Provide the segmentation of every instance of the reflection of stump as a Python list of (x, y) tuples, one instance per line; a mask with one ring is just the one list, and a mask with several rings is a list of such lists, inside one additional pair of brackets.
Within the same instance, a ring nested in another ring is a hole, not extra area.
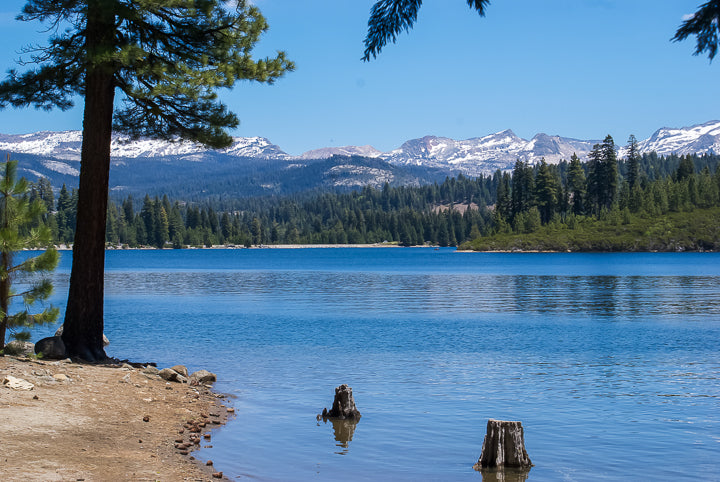
[(323, 409), (322, 418), (346, 419), (355, 420), (359, 419), (361, 416), (360, 412), (356, 408), (352, 392), (352, 388), (345, 384), (343, 384), (336, 388), (334, 400), (331, 410)]
[(529, 476), (530, 468), (511, 468), (498, 468), (488, 469), (490, 468), (480, 469), (482, 476), (482, 482), (526, 482)]
[(521, 422), (517, 421), (501, 421), (490, 419), (487, 425), (487, 432), (483, 443), (481, 455), (474, 467), (477, 471), (483, 468), (504, 467), (531, 467), (532, 465), (525, 448), (524, 441), (524, 434)]
[(357, 422), (356, 420), (346, 420), (334, 419), (332, 422), (335, 440), (344, 448), (348, 448), (351, 441), (352, 441)]

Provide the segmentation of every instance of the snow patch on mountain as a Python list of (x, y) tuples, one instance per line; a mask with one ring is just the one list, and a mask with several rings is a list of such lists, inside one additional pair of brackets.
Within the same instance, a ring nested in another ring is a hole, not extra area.
[[(154, 158), (176, 156), (200, 156), (209, 151), (217, 152), (237, 157), (248, 157), (266, 159), (290, 159), (289, 155), (283, 152), (279, 147), (260, 137), (235, 137), (231, 146), (227, 148), (218, 150), (210, 150), (199, 144), (188, 141), (171, 141), (150, 139), (144, 138), (131, 140), (126, 136), (114, 134), (112, 138), (111, 145), (111, 155), (112, 159), (123, 158), (139, 159), (144, 158)], [(46, 156), (64, 160), (79, 161), (82, 143), (82, 133), (78, 131), (44, 132), (16, 135), (0, 135), (0, 150), (5, 151)]]
[(364, 146), (354, 146), (332, 147), (327, 147), (308, 151), (295, 158), (304, 160), (327, 159), (336, 155), (343, 156), (359, 156), (371, 158), (379, 158), (384, 154), (370, 145), (366, 145)]
[(76, 160), (80, 160), (80, 152), (82, 141), (82, 136), (80, 131), (65, 131), (55, 132), (43, 131), (29, 134), (13, 135), (0, 135), (0, 151), (5, 151), (13, 153), (24, 153), (48, 156), (59, 159)]
[(386, 183), (391, 183), (396, 177), (388, 170), (350, 164), (342, 164), (334, 166), (325, 172), (325, 177), (331, 180), (333, 186), (340, 187), (360, 187), (368, 185), (375, 187), (379, 187)]
[(520, 138), (512, 130), (506, 130), (483, 137), (457, 141), (448, 138), (429, 136), (405, 142), (401, 147), (382, 157), (390, 163), (400, 165), (420, 165), (438, 168), (449, 168), (469, 175), (490, 174), (499, 169), (510, 169), (518, 159), (534, 164), (544, 158), (548, 163), (556, 163), (563, 159), (569, 159), (574, 152), (581, 158), (586, 157), (588, 153), (598, 141), (585, 141), (542, 134), (538, 134), (530, 141)]
[(673, 154), (682, 155), (699, 153), (720, 154), (720, 121), (716, 120), (693, 126), (680, 128), (669, 128), (665, 127), (658, 130), (649, 138), (638, 143), (638, 147), (641, 152), (650, 152), (654, 151), (659, 155), (666, 155)]
[(48, 169), (59, 173), (68, 175), (73, 176), (79, 176), (79, 170), (72, 166), (66, 163), (58, 161), (50, 160), (42, 160), (42, 165)]

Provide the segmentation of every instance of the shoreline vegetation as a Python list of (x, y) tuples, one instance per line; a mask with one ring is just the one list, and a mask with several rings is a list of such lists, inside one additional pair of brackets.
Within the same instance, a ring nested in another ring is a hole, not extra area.
[[(497, 252), (501, 253), (528, 252), (714, 252), (720, 251), (720, 207), (683, 212), (671, 213), (655, 217), (639, 216), (621, 212), (609, 212), (601, 219), (590, 217), (578, 217), (572, 228), (564, 223), (551, 223), (526, 233), (506, 232), (477, 237), (453, 247), (459, 252)], [(179, 248), (168, 243), (163, 249), (153, 246), (143, 246), (131, 247), (125, 244), (107, 244), (106, 250), (214, 249), (293, 249), (348, 248), (398, 248), (405, 247), (437, 249), (444, 246), (429, 243), (404, 246), (396, 241), (376, 243), (261, 244), (251, 246), (228, 244), (205, 246), (183, 246)], [(60, 245), (55, 248), (60, 251), (72, 250), (72, 245)]]
[[(519, 160), (513, 170), (475, 178), (459, 175), (431, 185), (366, 187), (358, 190), (249, 198), (235, 197), (230, 193), (210, 193), (208, 198), (187, 198), (191, 193), (179, 192), (136, 200), (131, 197), (109, 201), (106, 229), (106, 248), (258, 247), (315, 247), (418, 246), (459, 247), (463, 250), (500, 251), (720, 251), (720, 234), (715, 227), (720, 207), (720, 155), (660, 157), (649, 154), (618, 162), (612, 140), (608, 138), (585, 164), (575, 157), (569, 163), (529, 165)], [(63, 186), (56, 200), (49, 182), (42, 179), (30, 194), (45, 201), (48, 215), (41, 222), (50, 226), (55, 246), (74, 242), (76, 191)]]
[(0, 357), (0, 415), (6, 440), (0, 467), (0, 480), (217, 480), (224, 477), (210, 462), (202, 463), (192, 456), (192, 450), (202, 447), (211, 448), (213, 431), (224, 425), (234, 410), (229, 407), (224, 395), (216, 393), (206, 384), (168, 382), (140, 364), (80, 364), (65, 360), (57, 361), (5, 355)]

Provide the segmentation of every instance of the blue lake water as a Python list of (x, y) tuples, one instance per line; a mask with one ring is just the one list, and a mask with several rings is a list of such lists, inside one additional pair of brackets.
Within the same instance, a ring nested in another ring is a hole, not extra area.
[[(115, 251), (107, 252), (106, 297), (106, 335), (111, 339), (108, 355), (139, 361), (156, 361), (160, 367), (183, 363), (193, 370), (205, 368), (220, 376), (215, 389), (230, 394), (238, 417), (213, 434), (212, 447), (196, 453), (230, 477), (263, 480), (496, 480), (471, 469), (479, 457), (488, 418), (523, 421), (527, 452), (535, 465), (526, 480), (720, 480), (720, 253), (581, 254), (509, 254), (457, 253), (453, 249), (346, 249)], [(315, 415), (331, 404), (336, 385), (350, 384), (362, 417), (348, 441), (352, 427), (336, 427), (316, 420)], [(64, 308), (71, 254), (65, 253), (56, 275), (56, 303)]]

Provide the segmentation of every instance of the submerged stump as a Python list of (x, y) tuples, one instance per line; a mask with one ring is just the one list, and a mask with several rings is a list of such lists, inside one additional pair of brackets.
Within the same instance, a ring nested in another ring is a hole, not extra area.
[(343, 384), (335, 389), (335, 395), (332, 407), (329, 412), (325, 407), (321, 415), (323, 419), (354, 420), (359, 420), (361, 416), (360, 412), (356, 408), (352, 392), (352, 388), (345, 384)]
[(520, 421), (504, 421), (489, 419), (487, 425), (487, 431), (484, 440), (480, 458), (473, 468), (480, 470), (487, 468), (501, 468), (505, 467), (520, 468), (531, 468), (532, 464), (525, 448), (523, 427)]

